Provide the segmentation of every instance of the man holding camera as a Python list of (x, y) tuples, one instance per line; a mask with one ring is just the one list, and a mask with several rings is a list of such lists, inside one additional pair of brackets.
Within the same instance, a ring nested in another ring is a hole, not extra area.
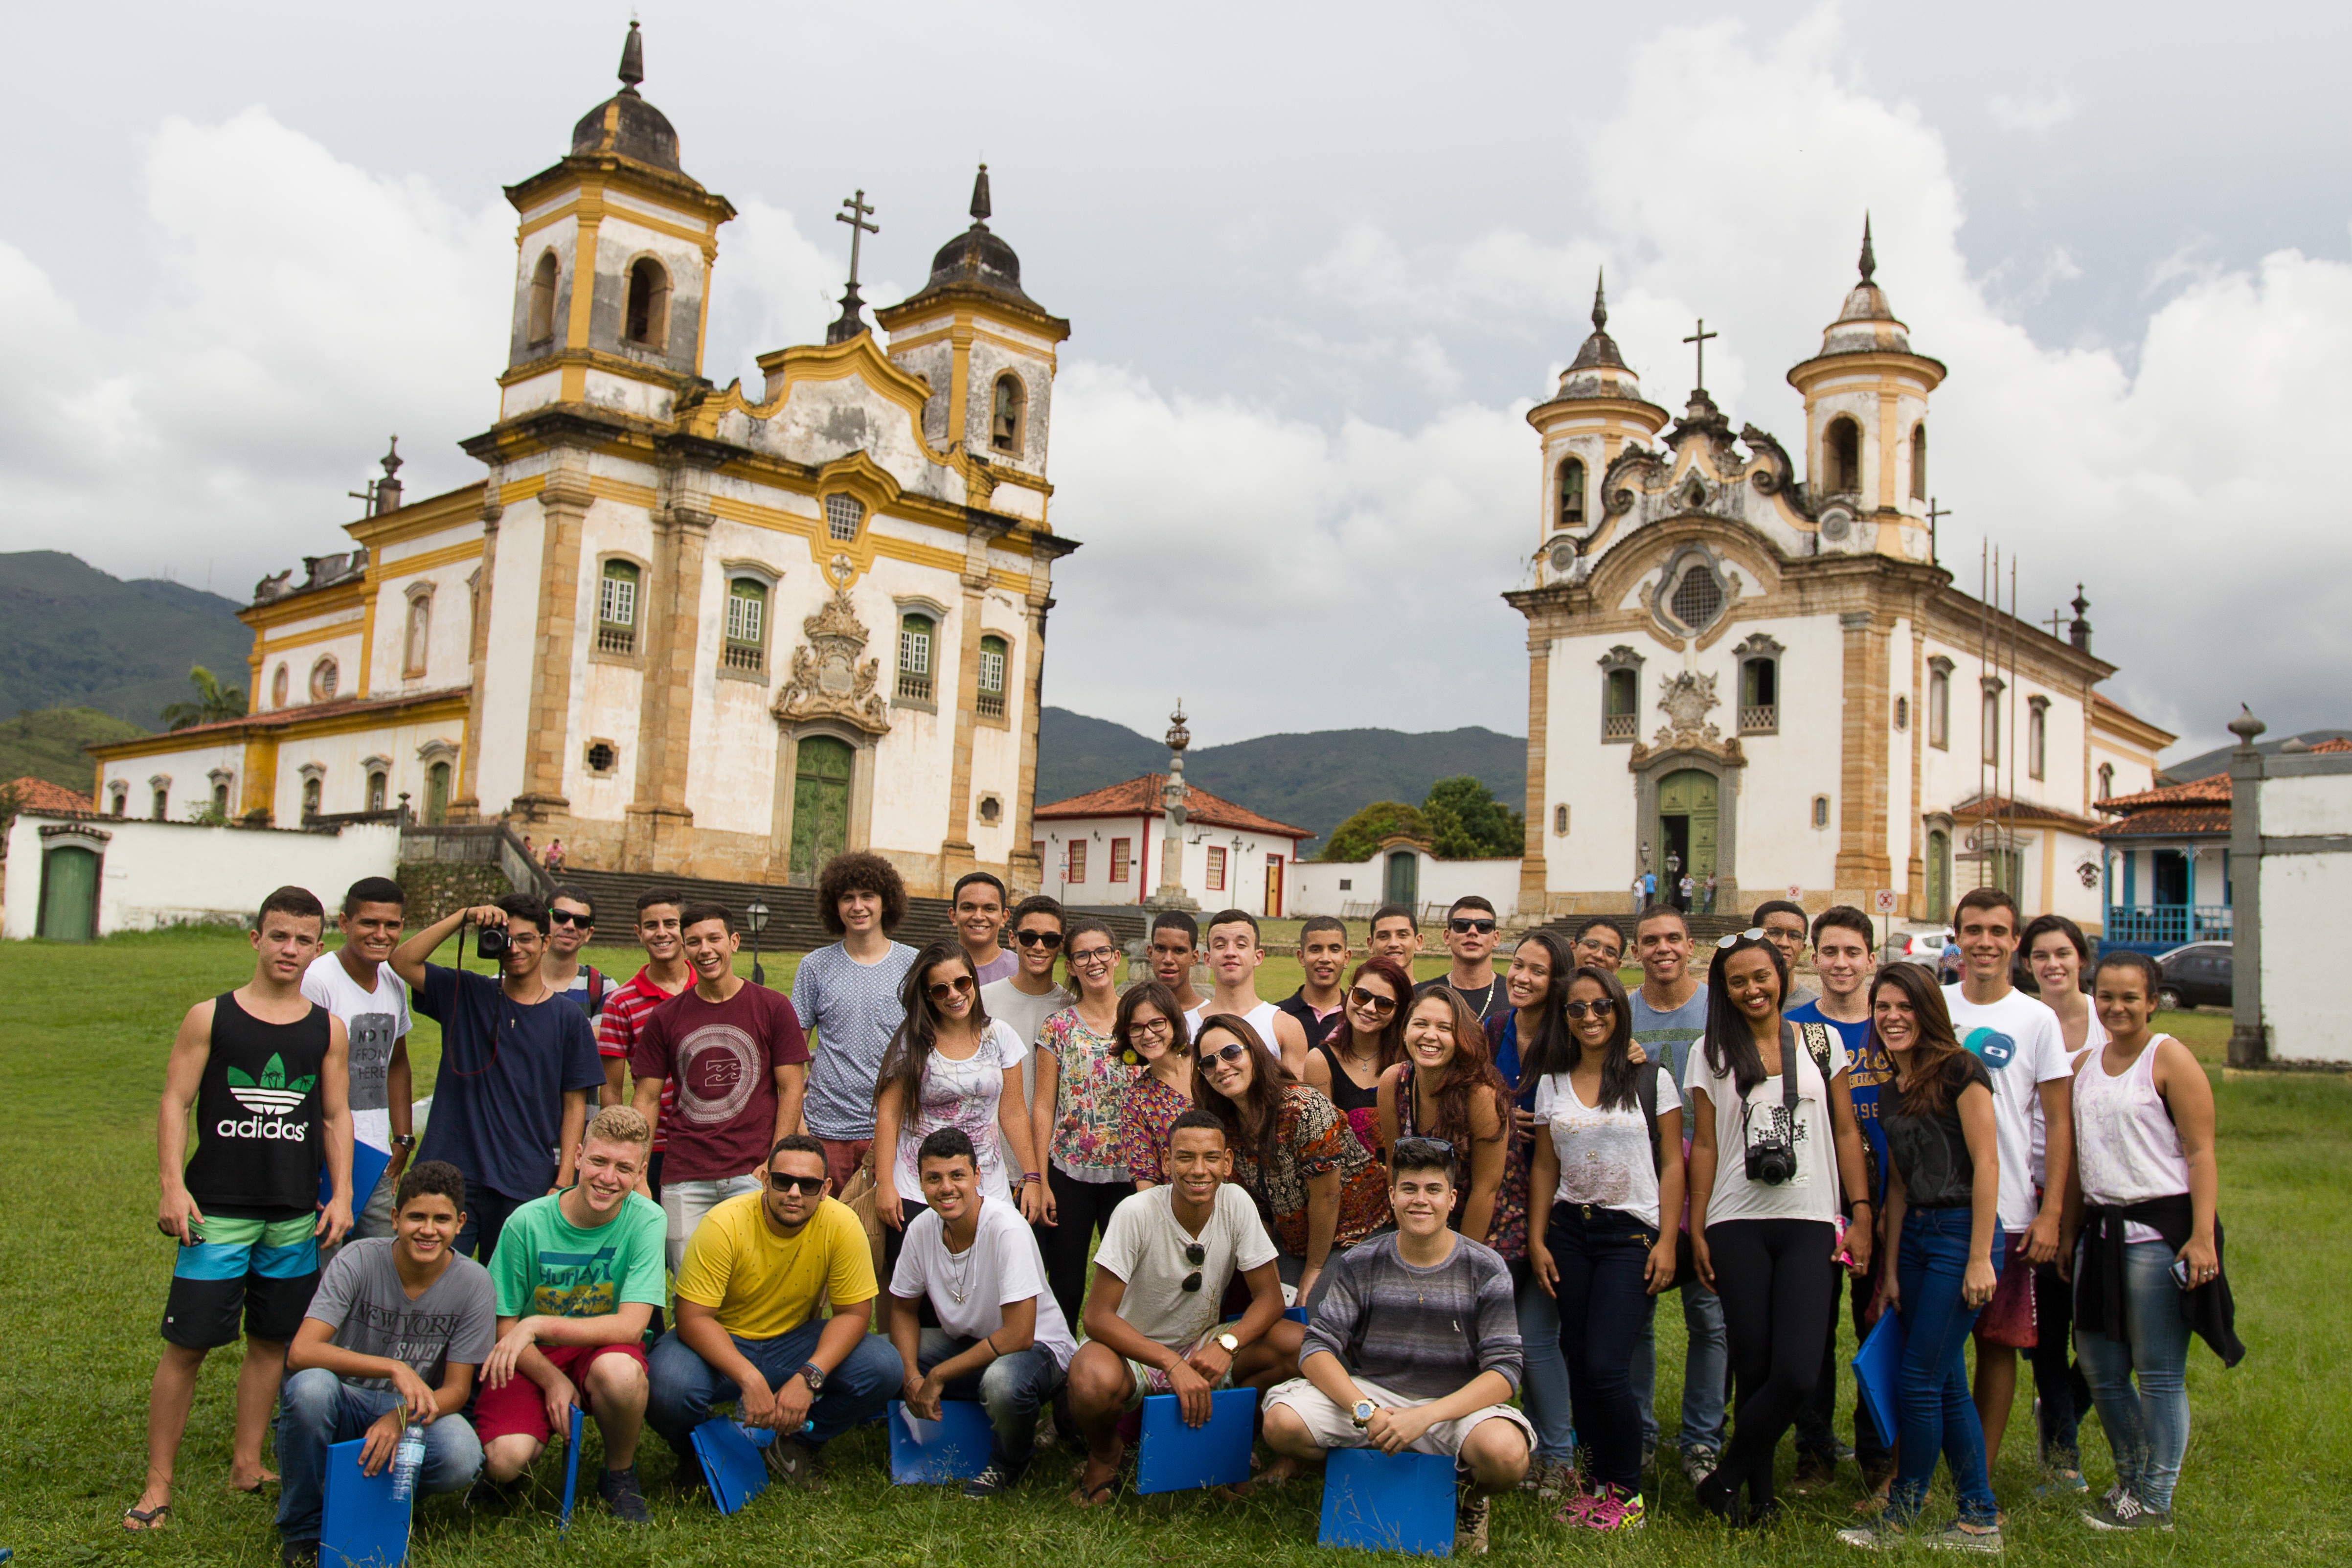
[[(521, 1205), (572, 1183), (572, 1161), (585, 1126), (589, 1096), (605, 1082), (593, 1036), (586, 1018), (541, 973), (550, 919), (539, 900), (520, 894), (448, 915), (403, 942), (389, 960), (395, 973), (413, 989), (415, 1010), (443, 1026), (442, 1051), (428, 1123), (417, 1158), (446, 1161), (465, 1175), (469, 1198), (454, 1252), (489, 1261), (508, 1215)], [(497, 975), (426, 963), (426, 959), (467, 924), (478, 928), (477, 953), (497, 965)]]

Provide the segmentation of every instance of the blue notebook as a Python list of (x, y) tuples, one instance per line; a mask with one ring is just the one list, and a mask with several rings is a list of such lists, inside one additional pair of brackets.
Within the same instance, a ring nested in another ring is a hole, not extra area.
[(1447, 1456), (1409, 1452), (1390, 1457), (1371, 1447), (1331, 1450), (1326, 1468), (1318, 1545), (1420, 1554), (1450, 1555), (1455, 1533), (1455, 1462)]
[(1852, 1362), (1857, 1384), (1883, 1442), (1891, 1447), (1896, 1439), (1900, 1368), (1906, 1336), (1898, 1310), (1885, 1310), (1858, 1350)]
[[(355, 1141), (353, 1147), (352, 1205), (355, 1222), (390, 1163), (390, 1153)], [(331, 1173), (322, 1163), (320, 1175), (318, 1201), (323, 1206), (332, 1196)]]
[(902, 1401), (891, 1401), (887, 1405), (890, 1471), (893, 1484), (937, 1484), (963, 1480), (978, 1475), (989, 1465), (993, 1436), (982, 1405), (973, 1401), (941, 1400), (941, 1420), (935, 1422), (909, 1417)]
[(690, 1443), (701, 1466), (717, 1510), (723, 1515), (738, 1511), (768, 1485), (769, 1476), (762, 1456), (734, 1420), (715, 1417), (701, 1424), (690, 1434)]
[(563, 1489), (560, 1520), (560, 1533), (566, 1532), (573, 1509), (583, 1427), (583, 1412), (576, 1403), (571, 1410)]
[(1142, 1401), (1141, 1438), (1138, 1453), (1137, 1491), (1153, 1493), (1239, 1484), (1249, 1480), (1257, 1390), (1245, 1388), (1214, 1392), (1211, 1419), (1198, 1429), (1185, 1425), (1175, 1395), (1150, 1395)]
[(320, 1539), (321, 1568), (402, 1568), (407, 1554), (412, 1502), (393, 1498), (393, 1468), (389, 1463), (373, 1478), (362, 1474), (361, 1456), (366, 1441), (362, 1438), (331, 1445), (328, 1451)]

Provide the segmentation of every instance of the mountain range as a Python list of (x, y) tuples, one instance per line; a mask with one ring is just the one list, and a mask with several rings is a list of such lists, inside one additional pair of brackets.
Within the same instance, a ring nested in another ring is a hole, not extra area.
[(0, 553), (0, 715), (68, 706), (91, 709), (150, 731), (163, 728), (163, 707), (190, 698), (190, 666), (203, 664), (230, 685), (245, 687), (253, 633), (235, 617), (240, 605), (219, 595), (156, 578), (124, 582), (59, 551)]

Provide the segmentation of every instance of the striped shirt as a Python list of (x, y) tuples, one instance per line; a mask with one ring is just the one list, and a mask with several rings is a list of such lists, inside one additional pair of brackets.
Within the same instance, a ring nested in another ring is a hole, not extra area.
[[(608, 992), (594, 1024), (600, 1057), (625, 1060), (631, 1055), (646, 1019), (656, 1007), (672, 998), (651, 980), (648, 970), (642, 968), (631, 981)], [(675, 1083), (666, 1080), (660, 1098), (659, 1114), (652, 1146), (656, 1153), (666, 1150), (666, 1130), (675, 1105)]]
[(1374, 1237), (1330, 1260), (1325, 1290), (1298, 1352), (1302, 1362), (1319, 1351), (1337, 1355), (1350, 1373), (1412, 1399), (1437, 1399), (1452, 1394), (1486, 1371), (1500, 1373), (1515, 1392), (1521, 1381), (1525, 1358), (1508, 1266), (1498, 1253), (1479, 1243), (1457, 1235), (1446, 1260), (1426, 1269), (1406, 1263), (1398, 1252), (1398, 1237), (1392, 1232)]
[(876, 1091), (881, 1064), (890, 1040), (904, 1018), (898, 991), (918, 955), (913, 947), (893, 942), (883, 958), (870, 964), (857, 963), (838, 942), (809, 953), (797, 967), (791, 998), (795, 1014), (814, 1037), (802, 1111), (809, 1131), (819, 1138), (846, 1142), (873, 1137)]

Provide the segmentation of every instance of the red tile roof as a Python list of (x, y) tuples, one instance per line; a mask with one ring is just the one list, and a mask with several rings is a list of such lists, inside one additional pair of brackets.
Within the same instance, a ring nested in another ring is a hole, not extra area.
[(93, 743), (84, 749), (102, 757), (117, 747), (130, 747), (129, 754), (141, 755), (174, 749), (189, 739), (232, 738), (238, 732), (281, 728), (324, 719), (388, 711), (469, 695), (470, 688), (463, 686), (367, 698), (338, 698), (321, 701), (297, 704), (137, 738), (133, 741)]
[(2352, 739), (2336, 737), (2309, 747), (2309, 753), (2339, 753), (2352, 751)]
[(1954, 807), (1951, 815), (1958, 820), (1979, 820), (2002, 816), (2019, 824), (2059, 826), (2085, 833), (2095, 833), (2100, 825), (2094, 820), (2037, 803), (1994, 795), (1969, 800)]
[(2170, 784), (2097, 801), (2097, 809), (2109, 813), (2127, 814), (2148, 808), (2195, 805), (2227, 805), (2232, 797), (2230, 774), (2222, 773), (2179, 784)]
[(89, 797), (42, 779), (27, 776), (0, 787), (0, 793), (13, 794), (18, 809), (38, 812), (92, 812), (93, 806)]
[[(1033, 816), (1038, 819), (1162, 815), (1161, 799), (1167, 775), (1152, 773), (1034, 808)], [(1187, 784), (1187, 819), (1210, 826), (1234, 828), (1302, 840), (1316, 837), (1315, 830), (1282, 823), (1227, 801), (1196, 784)]]
[(2228, 837), (2231, 828), (2231, 810), (2226, 804), (2171, 806), (2158, 805), (2133, 811), (2097, 830), (2097, 836), (2105, 839), (2152, 837)]

